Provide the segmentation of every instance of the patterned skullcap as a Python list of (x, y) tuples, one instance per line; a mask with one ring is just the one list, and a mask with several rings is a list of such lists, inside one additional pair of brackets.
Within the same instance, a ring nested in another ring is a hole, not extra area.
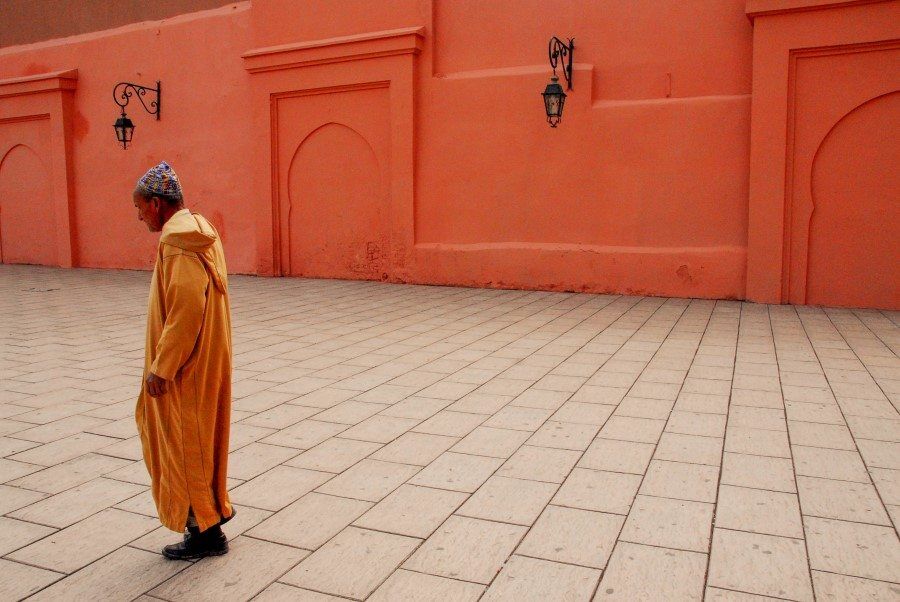
[(176, 173), (166, 161), (162, 161), (157, 165), (149, 169), (139, 180), (137, 186), (143, 191), (151, 195), (172, 196), (179, 195), (182, 191), (180, 182)]

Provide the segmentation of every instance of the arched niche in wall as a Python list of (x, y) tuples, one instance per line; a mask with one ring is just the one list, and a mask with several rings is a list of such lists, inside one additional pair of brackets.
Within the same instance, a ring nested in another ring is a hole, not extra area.
[(58, 265), (57, 248), (55, 239), (56, 223), (50, 190), (50, 180), (46, 165), (37, 152), (29, 146), (17, 143), (0, 160), (0, 262), (5, 263), (17, 263), (47, 265)]
[(812, 168), (811, 189), (813, 209), (809, 223), (806, 278), (806, 302), (810, 304), (832, 304), (857, 307), (891, 307), (900, 303), (900, 235), (900, 149), (895, 140), (900, 127), (900, 92), (893, 92), (867, 101), (848, 113), (826, 135), (816, 153)]
[(347, 125), (331, 122), (316, 129), (299, 144), (288, 169), (287, 179), (289, 246), (289, 275), (365, 279), (380, 279), (383, 261), (382, 250), (386, 245), (388, 209), (385, 205), (378, 160), (372, 147), (360, 133)]
[(72, 183), (72, 143), (70, 135), (77, 70), (68, 70), (0, 80), (0, 213), (0, 229), (4, 263), (33, 263), (71, 267), (76, 264), (74, 222), (74, 189)]

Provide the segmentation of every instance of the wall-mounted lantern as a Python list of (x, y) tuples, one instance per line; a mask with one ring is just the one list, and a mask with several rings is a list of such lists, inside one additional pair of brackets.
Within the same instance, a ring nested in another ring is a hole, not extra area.
[(561, 59), (563, 63), (561, 67), (567, 83), (567, 89), (572, 91), (572, 64), (574, 48), (574, 39), (570, 39), (567, 45), (555, 36), (549, 42), (549, 54), (550, 64), (553, 69), (553, 76), (542, 94), (548, 123), (555, 129), (561, 119), (564, 103), (567, 96), (560, 85), (556, 70)]
[[(127, 82), (120, 82), (114, 87), (113, 96), (116, 103), (121, 109), (121, 115), (114, 124), (117, 139), (127, 150), (127, 145), (132, 140), (134, 125), (125, 112), (125, 108), (134, 94), (148, 113), (156, 115), (156, 119), (160, 120), (161, 98), (161, 82), (157, 80), (157, 88), (151, 88)], [(148, 105), (143, 97), (149, 92), (155, 93), (155, 98)]]

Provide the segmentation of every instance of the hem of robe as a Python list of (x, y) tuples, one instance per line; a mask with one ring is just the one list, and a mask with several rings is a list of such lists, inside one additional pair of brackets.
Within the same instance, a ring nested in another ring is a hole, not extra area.
[[(178, 533), (183, 533), (186, 526), (190, 510), (193, 509), (195, 519), (201, 532), (220, 524), (223, 520), (231, 518), (234, 514), (233, 508), (228, 503), (228, 509), (230, 512), (227, 517), (223, 513), (216, 510), (208, 509), (204, 511), (199, 511), (189, 503), (176, 513), (167, 513), (164, 517), (161, 512), (159, 518), (162, 525), (172, 531)], [(172, 516), (176, 516), (174, 520), (168, 518)]]

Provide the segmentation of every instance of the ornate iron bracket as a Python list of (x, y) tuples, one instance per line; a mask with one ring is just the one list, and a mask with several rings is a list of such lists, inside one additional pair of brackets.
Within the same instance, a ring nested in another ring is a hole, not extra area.
[(570, 38), (568, 45), (555, 36), (549, 41), (549, 54), (550, 64), (554, 72), (554, 76), (556, 76), (556, 71), (559, 61), (563, 62), (561, 68), (567, 83), (567, 89), (572, 91), (572, 66), (574, 47), (574, 38)]
[[(152, 88), (143, 86), (128, 82), (120, 82), (114, 87), (113, 96), (116, 103), (122, 110), (122, 115), (125, 116), (125, 109), (132, 97), (136, 95), (137, 98), (148, 113), (155, 115), (157, 120), (160, 120), (161, 100), (161, 82), (157, 80), (157, 88)], [(145, 101), (144, 96), (149, 92), (155, 93), (156, 98), (149, 103), (149, 107)]]

